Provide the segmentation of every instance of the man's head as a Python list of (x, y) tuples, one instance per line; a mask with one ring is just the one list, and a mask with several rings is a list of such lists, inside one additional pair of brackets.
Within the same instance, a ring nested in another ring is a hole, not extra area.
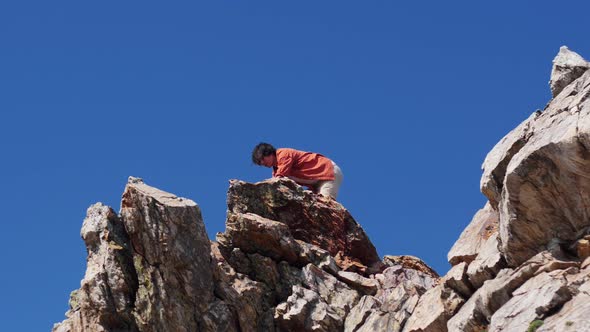
[(254, 149), (252, 153), (252, 160), (255, 164), (263, 166), (270, 167), (275, 166), (276, 162), (276, 149), (271, 145), (267, 143), (259, 143)]

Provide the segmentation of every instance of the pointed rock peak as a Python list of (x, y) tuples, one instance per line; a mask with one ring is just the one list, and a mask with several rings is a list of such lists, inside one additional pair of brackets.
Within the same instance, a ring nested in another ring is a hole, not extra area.
[(590, 63), (589, 63), (577, 53), (569, 50), (567, 46), (562, 46), (559, 52), (553, 61), (553, 65), (550, 82), (549, 82), (553, 97), (557, 96), (566, 86), (578, 78), (590, 67)]
[(577, 53), (572, 51), (566, 46), (561, 46), (559, 52), (553, 61), (553, 66), (565, 67), (570, 68), (579, 66), (582, 67), (588, 67), (589, 65), (587, 61)]

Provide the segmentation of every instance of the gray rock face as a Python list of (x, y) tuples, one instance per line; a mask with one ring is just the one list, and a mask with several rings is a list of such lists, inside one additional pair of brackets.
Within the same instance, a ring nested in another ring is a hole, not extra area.
[(338, 271), (337, 274), (338, 279), (350, 286), (352, 288), (357, 290), (362, 293), (370, 295), (375, 295), (375, 294), (379, 288), (379, 282), (375, 279), (366, 278), (356, 273), (344, 271)]
[(578, 263), (574, 261), (563, 260), (560, 253), (554, 254), (547, 252), (542, 252), (532, 258), (523, 264), (517, 269), (504, 269), (499, 272), (494, 279), (485, 282), (482, 287), (478, 289), (452, 318), (448, 321), (447, 326), (449, 331), (470, 331), (475, 332), (488, 328), (491, 319), (493, 315), (510, 301), (514, 291), (518, 289), (530, 279), (540, 273), (566, 269), (576, 267)]
[(72, 293), (70, 301), (70, 309), (66, 314), (68, 319), (54, 327), (54, 331), (108, 331), (115, 330), (138, 331), (133, 314), (133, 308), (138, 286), (138, 279), (133, 267), (132, 250), (122, 222), (111, 208), (98, 203), (89, 208), (82, 228), (81, 235), (86, 245), (88, 254), (88, 268), (82, 281), (80, 289)]
[(582, 331), (590, 331), (590, 269), (586, 269), (579, 274), (583, 277), (577, 282), (568, 284), (574, 295), (571, 301), (568, 301), (556, 314), (544, 319), (544, 324), (536, 331), (543, 332)]
[(491, 236), (498, 232), (498, 227), (499, 219), (497, 211), (493, 209), (489, 201), (484, 207), (476, 213), (471, 222), (464, 230), (447, 255), (448, 260), (451, 265), (455, 265), (462, 262), (471, 263), (479, 253), (482, 247)]
[(590, 225), (590, 182), (586, 181), (590, 174), (590, 99), (590, 71), (587, 71), (566, 86), (548, 105), (542, 113), (537, 112), (501, 141), (486, 158), (482, 180), (482, 190), (489, 198), (493, 207), (497, 203), (499, 213), (501, 248), (509, 265), (515, 267), (522, 263), (554, 242), (567, 242), (576, 240)]
[(571, 293), (567, 286), (567, 282), (565, 274), (578, 271), (560, 270), (542, 273), (530, 279), (513, 293), (511, 299), (492, 315), (489, 330), (490, 331), (525, 331), (533, 321), (544, 318), (551, 311), (561, 307), (566, 302), (571, 299)]
[(345, 331), (391, 331), (396, 332), (401, 331), (414, 311), (421, 296), (433, 288), (438, 281), (436, 274), (420, 260), (414, 257), (406, 256), (390, 256), (385, 259), (386, 264), (390, 266), (380, 274), (375, 275), (375, 280), (379, 281), (379, 288), (374, 296), (365, 296), (352, 311), (346, 322)]
[(293, 286), (293, 293), (286, 301), (277, 306), (274, 317), (281, 329), (288, 331), (333, 331), (342, 330), (345, 318), (360, 298), (359, 294), (351, 289), (331, 275), (310, 264), (303, 269), (303, 286)]
[(475, 259), (468, 267), (467, 273), (470, 284), (477, 289), (477, 288), (481, 287), (486, 280), (493, 279), (495, 276), (506, 264), (503, 256), (498, 249), (499, 242), (498, 241), (498, 234), (495, 234), (488, 239)]
[(337, 312), (320, 298), (319, 294), (299, 286), (294, 286), (292, 294), (287, 300), (276, 308), (275, 315), (275, 319), (281, 331), (336, 331), (342, 329), (341, 322), (343, 317), (339, 316)]
[(527, 119), (501, 139), (487, 155), (482, 166), (483, 172), (480, 184), (482, 193), (487, 197), (493, 210), (498, 211), (508, 165), (517, 152), (522, 149), (532, 135), (532, 123), (541, 115), (541, 111), (535, 111)]
[(446, 288), (451, 289), (464, 298), (469, 298), (473, 293), (475, 288), (469, 280), (467, 273), (467, 263), (463, 262), (456, 265), (442, 278), (442, 282)]
[(145, 185), (140, 179), (131, 178), (124, 192), (120, 218), (108, 207), (98, 204), (90, 207), (82, 229), (82, 236), (88, 249), (87, 270), (80, 289), (72, 297), (72, 306), (67, 315), (68, 319), (55, 327), (56, 331), (192, 331), (211, 326), (215, 330), (211, 322), (205, 322), (202, 318), (210, 309), (209, 303), (213, 302), (213, 281), (210, 265), (210, 246), (198, 207), (195, 203)]
[(372, 296), (363, 296), (347, 317), (345, 321), (345, 326), (344, 331), (356, 331), (364, 325), (368, 317), (374, 312), (380, 312), (381, 302), (376, 299)]
[(180, 198), (146, 185), (142, 182), (130, 182), (124, 192), (121, 207), (121, 214), (134, 251), (134, 266), (138, 276), (139, 286), (135, 303), (136, 312), (135, 316), (141, 331), (161, 331), (174, 326), (179, 331), (193, 331), (203, 324), (199, 318), (206, 312), (208, 305), (213, 299), (213, 281), (210, 265), (210, 244), (198, 206), (191, 200)]
[(464, 299), (451, 289), (442, 284), (439, 285), (425, 293), (420, 299), (413, 313), (404, 326), (403, 332), (442, 332), (447, 331), (447, 322), (464, 303)]

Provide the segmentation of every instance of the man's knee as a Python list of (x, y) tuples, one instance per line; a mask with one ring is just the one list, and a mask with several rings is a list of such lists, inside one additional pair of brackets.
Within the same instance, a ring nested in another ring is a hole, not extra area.
[(335, 181), (325, 181), (320, 184), (319, 188), (318, 193), (326, 197), (331, 197), (335, 199), (337, 198), (338, 192), (338, 186), (337, 186)]

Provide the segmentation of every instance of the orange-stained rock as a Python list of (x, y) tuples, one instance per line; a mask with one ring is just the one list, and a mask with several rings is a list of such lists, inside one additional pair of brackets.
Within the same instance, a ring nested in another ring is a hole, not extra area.
[(250, 213), (285, 224), (294, 238), (317, 246), (328, 251), (335, 258), (338, 265), (344, 270), (363, 272), (373, 265), (380, 262), (379, 257), (375, 248), (362, 228), (342, 205), (334, 200), (316, 195), (288, 179), (280, 178), (274, 178), (269, 180), (253, 183), (236, 180), (231, 180), (227, 198), (228, 211), (233, 214), (243, 214)]

